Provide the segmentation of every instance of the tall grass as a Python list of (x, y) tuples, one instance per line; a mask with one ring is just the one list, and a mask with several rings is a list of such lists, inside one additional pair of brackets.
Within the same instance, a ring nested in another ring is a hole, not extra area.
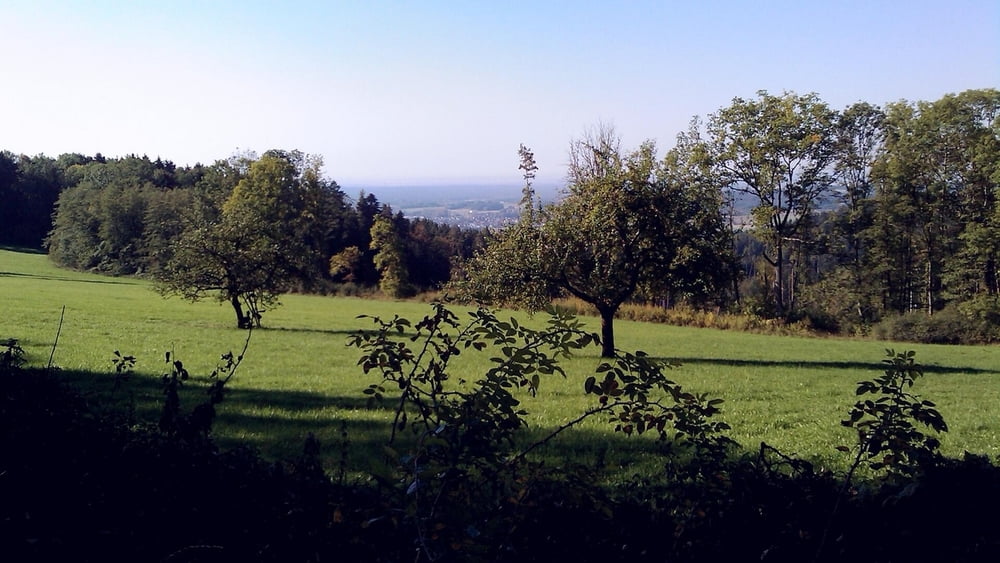
[[(96, 404), (116, 409), (133, 403), (138, 417), (154, 421), (160, 398), (159, 375), (165, 372), (165, 352), (182, 360), (194, 377), (184, 388), (187, 407), (199, 400), (220, 353), (241, 350), (248, 333), (235, 328), (235, 317), (227, 305), (210, 301), (195, 303), (159, 297), (146, 280), (110, 278), (56, 269), (45, 256), (0, 251), (0, 338), (19, 338), (34, 366), (48, 362), (63, 306), (67, 309), (54, 359), (63, 377), (82, 388)], [(352, 465), (375, 469), (389, 421), (388, 411), (368, 406), (361, 391), (373, 380), (357, 367), (358, 352), (344, 345), (349, 334), (372, 325), (358, 315), (403, 316), (415, 320), (430, 312), (425, 303), (287, 294), (281, 306), (265, 313), (263, 330), (254, 331), (246, 357), (230, 387), (232, 393), (221, 406), (216, 431), (222, 442), (246, 441), (272, 457), (294, 457), (307, 433), (314, 432), (324, 445), (323, 455), (333, 465), (341, 454), (341, 425), (346, 423)], [(852, 434), (839, 424), (853, 401), (856, 382), (879, 373), (886, 343), (776, 335), (653, 324), (622, 319), (615, 324), (619, 347), (682, 362), (671, 375), (688, 389), (724, 397), (723, 418), (733, 426), (732, 437), (752, 451), (764, 440), (784, 451), (840, 468), (846, 462), (834, 447), (851, 443)], [(958, 456), (963, 450), (1000, 455), (1000, 348), (986, 346), (895, 345), (896, 349), (913, 349), (929, 370), (915, 391), (938, 404), (952, 431), (942, 439), (944, 452)], [(537, 433), (570, 420), (592, 403), (582, 392), (583, 381), (600, 361), (596, 347), (565, 362), (569, 377), (544, 380), (537, 398), (523, 398), (529, 424)], [(556, 463), (591, 463), (600, 458), (629, 470), (651, 445), (645, 440), (626, 440), (612, 434), (601, 420), (591, 420), (577, 432), (558, 439), (545, 452)], [(138, 357), (135, 376), (116, 390), (110, 361), (115, 350)], [(460, 355), (454, 373), (473, 379), (491, 366), (488, 353)], [(544, 316), (508, 312), (525, 322), (543, 324)], [(586, 318), (587, 326), (597, 331), (598, 319)]]

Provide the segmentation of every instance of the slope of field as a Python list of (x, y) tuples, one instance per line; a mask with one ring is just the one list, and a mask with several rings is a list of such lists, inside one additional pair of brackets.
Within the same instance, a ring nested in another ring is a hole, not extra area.
[[(878, 375), (886, 348), (914, 349), (927, 370), (913, 391), (936, 402), (952, 430), (942, 438), (944, 452), (956, 456), (964, 451), (1000, 455), (1000, 348), (893, 344), (871, 341), (782, 337), (624, 322), (615, 324), (619, 347), (682, 362), (671, 376), (690, 390), (724, 397), (723, 418), (733, 426), (730, 436), (752, 452), (764, 441), (784, 451), (841, 468), (845, 457), (833, 448), (852, 443), (852, 433), (838, 424), (853, 403), (856, 382)], [(160, 393), (158, 376), (166, 371), (165, 353), (182, 360), (194, 377), (184, 388), (187, 408), (198, 401), (221, 353), (241, 351), (248, 333), (235, 329), (233, 313), (226, 305), (211, 301), (194, 303), (160, 297), (146, 280), (105, 277), (57, 269), (45, 256), (0, 250), (0, 339), (18, 338), (33, 365), (47, 365), (58, 330), (59, 340), (52, 360), (62, 377), (83, 389), (97, 404), (115, 408), (133, 404), (138, 417), (155, 420)], [(231, 385), (215, 430), (223, 442), (247, 441), (271, 457), (296, 456), (308, 431), (318, 435), (331, 466), (347, 450), (352, 465), (366, 466), (386, 436), (388, 411), (369, 408), (361, 391), (374, 380), (357, 367), (358, 351), (344, 346), (349, 334), (372, 324), (358, 315), (421, 317), (431, 310), (427, 304), (290, 295), (264, 317), (265, 329), (253, 332), (246, 357)], [(600, 361), (596, 346), (566, 363), (569, 377), (544, 379), (538, 398), (524, 398), (530, 426), (540, 431), (572, 419), (592, 402), (583, 396), (582, 383)], [(545, 453), (554, 459), (587, 463), (597, 457), (629, 468), (649, 443), (615, 437), (602, 420), (590, 420), (578, 431), (556, 440)], [(111, 360), (115, 350), (138, 357), (134, 376), (116, 388)], [(471, 379), (489, 366), (488, 353), (477, 357), (461, 355), (454, 373)], [(515, 314), (526, 322), (542, 324), (545, 315)], [(588, 326), (597, 331), (597, 319), (587, 319)], [(61, 308), (66, 307), (60, 332)]]

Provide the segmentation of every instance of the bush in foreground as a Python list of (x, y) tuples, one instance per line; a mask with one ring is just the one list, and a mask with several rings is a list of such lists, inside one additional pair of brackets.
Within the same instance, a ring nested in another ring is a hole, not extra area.
[[(857, 430), (857, 443), (846, 447), (866, 476), (829, 474), (762, 444), (755, 453), (737, 451), (717, 418), (719, 401), (681, 389), (664, 375), (669, 367), (636, 352), (607, 361), (583, 385), (595, 406), (580, 415), (604, 419), (628, 439), (649, 439), (649, 450), (660, 452), (661, 472), (611, 481), (603, 467), (552, 467), (531, 456), (563, 432), (573, 432), (574, 421), (530, 444), (514, 438), (523, 430), (529, 392), (560, 372), (558, 357), (593, 340), (568, 316), (554, 316), (546, 330), (535, 331), (480, 311), (464, 322), (440, 306), (417, 324), (398, 318), (376, 321), (375, 330), (359, 333), (352, 342), (362, 350), (361, 367), (379, 378), (367, 388), (370, 398), (395, 405), (392, 426), (387, 428), (385, 470), (353, 482), (324, 473), (312, 438), (298, 460), (268, 463), (246, 447), (223, 452), (212, 442), (205, 405), (217, 405), (225, 391), (226, 365), (202, 404), (188, 410), (171, 398), (170, 388), (183, 378), (182, 367), (171, 363), (165, 380), (164, 424), (141, 424), (122, 414), (104, 413), (44, 372), (9, 365), (0, 376), (0, 430), (5, 454), (0, 460), (0, 549), (13, 560), (276, 561), (552, 561), (661, 561), (752, 560), (775, 561), (988, 561), (1000, 553), (1000, 532), (988, 510), (1000, 500), (1000, 471), (985, 458), (944, 459), (936, 453), (936, 442), (923, 429), (945, 430), (933, 405), (908, 391), (921, 373), (911, 354), (892, 354), (882, 377), (859, 383), (859, 398), (844, 422)], [(483, 352), (492, 355), (494, 366), (484, 374), (455, 378), (449, 364), (454, 355)]]

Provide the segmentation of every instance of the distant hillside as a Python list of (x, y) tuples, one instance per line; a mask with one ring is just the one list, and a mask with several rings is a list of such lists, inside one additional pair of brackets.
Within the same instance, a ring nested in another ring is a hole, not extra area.
[[(522, 186), (518, 184), (453, 184), (449, 185), (408, 185), (386, 186), (368, 186), (360, 185), (342, 186), (343, 191), (352, 198), (362, 191), (373, 194), (383, 203), (387, 203), (395, 208), (432, 207), (446, 207), (457, 203), (471, 201), (486, 201), (515, 202), (520, 201)], [(562, 184), (540, 184), (535, 186), (536, 192), (545, 202), (556, 200)]]
[[(439, 185), (343, 186), (344, 193), (355, 199), (361, 191), (375, 195), (380, 202), (388, 204), (396, 211), (401, 211), (409, 218), (426, 218), (442, 223), (478, 228), (502, 226), (517, 219), (519, 213), (517, 207), (521, 197), (522, 185), (498, 184), (447, 184)], [(749, 224), (749, 215), (756, 201), (751, 195), (734, 191), (734, 216), (737, 226), (744, 227)], [(540, 183), (535, 185), (536, 193), (543, 203), (550, 203), (559, 199), (563, 185), (554, 183)], [(836, 209), (840, 203), (835, 197), (819, 200), (818, 210), (825, 211)]]
[[(370, 187), (348, 186), (341, 187), (347, 195), (355, 199), (361, 191), (375, 195), (381, 203), (385, 203), (410, 218), (421, 217), (444, 223), (467, 227), (485, 228), (501, 226), (517, 219), (518, 213), (518, 204), (522, 196), (522, 186), (501, 184), (426, 185), (374, 186)], [(537, 196), (546, 204), (557, 199), (562, 186), (555, 184), (540, 184), (535, 186)]]

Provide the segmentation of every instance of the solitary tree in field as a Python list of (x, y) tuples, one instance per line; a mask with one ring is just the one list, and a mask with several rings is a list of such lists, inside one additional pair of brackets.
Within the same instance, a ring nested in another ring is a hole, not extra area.
[(262, 313), (296, 282), (314, 275), (315, 264), (324, 262), (315, 256), (325, 231), (329, 213), (325, 212), (341, 195), (335, 184), (325, 182), (320, 176), (321, 161), (296, 152), (270, 151), (251, 163), (244, 173), (230, 166), (228, 171), (242, 176), (215, 216), (210, 212), (204, 214), (179, 237), (173, 256), (159, 278), (159, 290), (165, 294), (177, 294), (191, 300), (198, 300), (209, 294), (232, 305), (240, 329), (259, 324)]
[[(702, 197), (683, 184), (669, 182), (662, 165), (656, 158), (654, 144), (648, 141), (632, 153), (624, 153), (612, 129), (602, 129), (571, 144), (568, 193), (560, 203), (543, 208), (536, 224), (532, 224), (533, 213), (524, 213), (520, 222), (504, 231), (468, 264), (472, 293), (486, 301), (542, 308), (553, 294), (565, 292), (593, 305), (601, 316), (602, 356), (613, 357), (615, 349), (613, 319), (620, 306), (641, 291), (647, 295), (668, 293), (678, 283), (686, 260), (696, 247), (714, 218), (715, 228), (723, 228), (719, 198)], [(715, 258), (722, 260), (722, 251)]]

